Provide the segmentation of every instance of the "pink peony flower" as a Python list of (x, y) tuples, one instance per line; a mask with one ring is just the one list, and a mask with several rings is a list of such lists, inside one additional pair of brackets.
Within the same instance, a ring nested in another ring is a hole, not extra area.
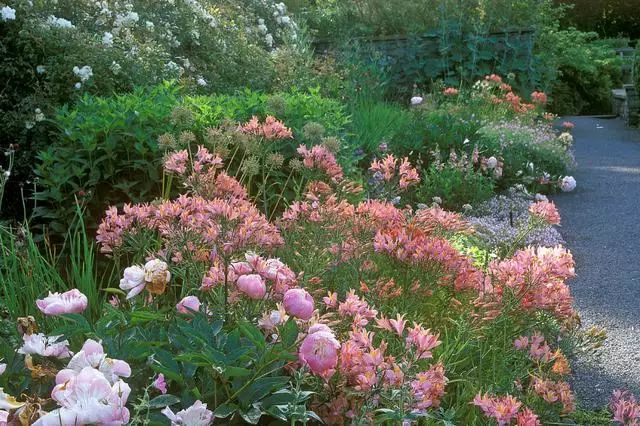
[(263, 279), (260, 275), (256, 274), (249, 274), (247, 275), (241, 275), (237, 280), (237, 286), (240, 291), (245, 294), (252, 299), (263, 299), (266, 293), (266, 285)]
[(59, 404), (60, 408), (46, 414), (35, 422), (33, 426), (78, 425), (98, 424), (105, 425), (122, 425), (129, 422), (129, 412), (125, 405), (131, 390), (125, 382), (119, 381), (111, 385), (101, 372), (91, 367), (85, 367), (79, 373), (69, 376), (65, 382), (56, 384), (50, 397)]
[(131, 371), (129, 364), (122, 360), (108, 358), (101, 344), (95, 340), (89, 339), (85, 341), (81, 350), (75, 354), (69, 362), (66, 369), (60, 371), (56, 377), (56, 383), (59, 384), (65, 381), (70, 374), (78, 373), (87, 367), (91, 367), (101, 372), (110, 383), (114, 384), (122, 377), (130, 377)]
[(213, 413), (207, 409), (207, 404), (203, 404), (199, 399), (193, 405), (186, 409), (174, 414), (172, 410), (168, 407), (167, 407), (161, 411), (171, 422), (171, 426), (210, 426), (213, 422)]
[(43, 299), (36, 300), (36, 304), (40, 311), (49, 316), (54, 316), (72, 313), (81, 313), (86, 309), (88, 302), (88, 298), (77, 289), (73, 289), (61, 294), (49, 292), (49, 296)]
[(192, 314), (192, 311), (198, 312), (200, 308), (201, 303), (197, 296), (186, 296), (176, 305), (176, 309), (179, 313), (186, 314)]
[(442, 93), (446, 96), (454, 96), (458, 94), (459, 92), (460, 91), (456, 88), (452, 87), (448, 87), (444, 89)]
[(153, 387), (159, 391), (163, 394), (167, 394), (167, 384), (164, 376), (161, 372), (156, 378), (153, 383)]
[(127, 267), (124, 271), (123, 277), (120, 281), (119, 288), (125, 291), (128, 291), (127, 297), (125, 298), (130, 299), (134, 297), (144, 290), (146, 284), (145, 279), (145, 270), (141, 267), (137, 265)]
[(290, 289), (285, 293), (283, 301), (286, 312), (295, 317), (306, 321), (312, 317), (314, 310), (314, 302), (312, 297), (306, 290), (299, 288), (293, 288), (295, 289)]
[(338, 359), (338, 352), (340, 348), (340, 344), (336, 339), (330, 329), (327, 331), (328, 327), (318, 324), (314, 332), (307, 335), (303, 341), (299, 349), (299, 358), (301, 363), (308, 366), (313, 373), (326, 377), (332, 373), (337, 365)]
[(69, 342), (67, 340), (57, 341), (63, 336), (52, 336), (48, 337), (41, 333), (38, 334), (34, 333), (29, 335), (24, 333), (23, 338), (23, 346), (17, 352), (21, 354), (34, 354), (46, 357), (66, 358), (71, 356), (68, 347)]

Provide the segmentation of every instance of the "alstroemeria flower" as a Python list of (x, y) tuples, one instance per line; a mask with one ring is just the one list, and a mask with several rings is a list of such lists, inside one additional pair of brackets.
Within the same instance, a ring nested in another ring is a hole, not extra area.
[(105, 376), (99, 371), (91, 367), (85, 367), (78, 374), (70, 376), (65, 382), (57, 384), (53, 389), (51, 397), (62, 407), (43, 416), (35, 422), (34, 426), (84, 425), (92, 424), (107, 425), (122, 425), (129, 422), (129, 411), (125, 406), (126, 402), (131, 390), (128, 385), (121, 380), (111, 385)]
[(86, 308), (88, 304), (88, 298), (77, 289), (73, 289), (63, 293), (50, 293), (46, 298), (37, 300), (36, 304), (40, 311), (49, 316), (54, 316), (72, 313), (82, 313)]
[(172, 410), (168, 407), (167, 407), (161, 411), (171, 422), (171, 426), (208, 426), (212, 424), (213, 420), (213, 413), (207, 409), (207, 404), (203, 404), (199, 399), (194, 404), (185, 410), (182, 410), (174, 414)]
[(21, 354), (34, 354), (47, 357), (66, 358), (71, 356), (68, 347), (69, 343), (67, 340), (57, 341), (63, 336), (47, 336), (42, 333), (23, 334), (23, 346), (16, 351)]
[(87, 367), (91, 367), (100, 371), (111, 384), (116, 383), (120, 377), (129, 377), (131, 374), (131, 369), (128, 363), (124, 361), (107, 357), (101, 344), (89, 338), (84, 344), (81, 350), (72, 357), (68, 364), (66, 369), (60, 371), (56, 377), (56, 383), (60, 384), (67, 380), (71, 371), (77, 373)]

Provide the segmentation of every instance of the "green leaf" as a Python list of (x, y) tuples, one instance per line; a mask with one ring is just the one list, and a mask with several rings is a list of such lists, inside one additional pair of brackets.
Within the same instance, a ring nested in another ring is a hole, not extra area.
[(180, 402), (180, 399), (176, 396), (169, 394), (161, 395), (154, 398), (149, 401), (149, 407), (153, 409), (158, 408), (162, 408), (173, 405)]
[(230, 403), (226, 403), (224, 404), (218, 405), (214, 411), (214, 416), (217, 418), (224, 418), (228, 417), (234, 413), (238, 410), (238, 406), (234, 404)]

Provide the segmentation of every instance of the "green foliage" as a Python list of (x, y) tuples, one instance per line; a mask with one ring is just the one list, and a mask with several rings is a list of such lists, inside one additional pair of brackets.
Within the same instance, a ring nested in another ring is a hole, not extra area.
[(441, 169), (430, 167), (423, 175), (423, 182), (418, 191), (418, 199), (425, 203), (431, 203), (434, 197), (440, 197), (444, 208), (451, 210), (460, 210), (464, 204), (475, 204), (486, 200), (493, 195), (494, 187), (494, 182), (491, 178), (472, 170), (463, 170), (448, 165)]
[[(71, 0), (47, 1), (10, 0), (2, 4), (15, 9), (16, 20), (0, 21), (0, 81), (4, 82), (0, 101), (0, 147), (5, 148), (12, 144), (19, 144), (13, 178), (10, 182), (7, 216), (23, 217), (19, 185), (33, 178), (32, 171), (37, 151), (48, 148), (52, 128), (50, 120), (62, 105), (72, 105), (87, 93), (104, 96), (132, 91), (134, 87), (155, 85), (166, 79), (177, 79), (192, 93), (230, 92), (248, 86), (258, 90), (289, 83), (275, 80), (275, 59), (270, 53), (273, 48), (286, 46), (290, 60), (299, 61), (302, 54), (290, 41), (297, 35), (297, 25), (284, 9), (278, 9), (274, 1), (196, 0), (192, 2), (133, 0), (124, 3), (112, 0), (101, 2), (99, 6), (92, 2)], [(82, 79), (73, 70), (89, 66), (93, 74)], [(66, 27), (53, 23), (58, 18), (70, 22)], [(268, 32), (263, 33), (257, 19), (262, 19)]]
[(362, 149), (366, 155), (376, 154), (381, 143), (386, 143), (391, 151), (400, 154), (405, 154), (421, 145), (420, 133), (416, 131), (416, 124), (413, 115), (405, 109), (393, 104), (378, 102), (368, 102), (364, 101), (354, 105), (351, 116), (352, 122), (349, 128), (351, 134), (349, 140), (352, 145)]
[(45, 297), (50, 292), (63, 292), (77, 287), (89, 300), (88, 317), (94, 319), (99, 317), (101, 304), (105, 296), (100, 293), (101, 289), (95, 256), (95, 243), (87, 234), (81, 222), (75, 226), (70, 228), (64, 239), (64, 245), (69, 247), (65, 257), (57, 254), (51, 246), (37, 241), (26, 225), (16, 228), (0, 227), (0, 306), (8, 311), (9, 318), (14, 321), (19, 317), (32, 315), (36, 309), (34, 300)]
[(606, 113), (610, 111), (610, 102), (611, 90), (621, 84), (621, 59), (615, 54), (613, 40), (597, 40), (597, 33), (591, 32), (581, 32), (573, 28), (559, 31), (549, 31), (542, 36), (540, 42), (541, 46), (542, 60), (550, 72), (558, 72), (548, 78), (552, 85), (548, 88), (551, 93), (550, 109), (554, 112), (563, 115)]
[(199, 96), (182, 96), (176, 86), (167, 84), (150, 89), (137, 89), (129, 94), (108, 97), (84, 96), (75, 108), (66, 107), (57, 112), (56, 119), (60, 132), (54, 142), (38, 154), (39, 163), (35, 172), (39, 179), (38, 187), (36, 216), (47, 220), (53, 233), (64, 234), (75, 214), (74, 197), (86, 208), (85, 219), (92, 227), (102, 215), (105, 205), (148, 200), (160, 195), (163, 181), (161, 167), (163, 150), (158, 146), (157, 137), (168, 132), (179, 132), (186, 129), (204, 133), (206, 128), (219, 125), (226, 119), (243, 122), (255, 115), (262, 117), (274, 113), (294, 130), (298, 142), (290, 141), (287, 147), (279, 147), (291, 157), (299, 143), (304, 125), (310, 121), (321, 123), (329, 135), (342, 135), (349, 119), (340, 103), (320, 96), (317, 90), (269, 95), (248, 90), (235, 95)]

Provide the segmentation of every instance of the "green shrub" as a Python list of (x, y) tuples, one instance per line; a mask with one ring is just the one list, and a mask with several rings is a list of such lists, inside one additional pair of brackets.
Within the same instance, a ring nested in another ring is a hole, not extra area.
[(296, 139), (281, 148), (291, 154), (300, 143), (304, 125), (311, 121), (321, 124), (328, 135), (342, 135), (349, 119), (340, 103), (320, 97), (317, 90), (269, 95), (247, 90), (236, 95), (200, 96), (182, 96), (175, 85), (166, 84), (152, 89), (136, 89), (133, 93), (105, 98), (85, 95), (74, 108), (65, 107), (58, 111), (55, 120), (60, 130), (50, 146), (38, 154), (39, 163), (36, 168), (38, 184), (36, 216), (48, 221), (53, 232), (63, 234), (74, 215), (75, 205), (70, 201), (76, 197), (87, 208), (86, 217), (87, 223), (95, 223), (104, 205), (139, 201), (160, 195), (162, 187), (161, 163), (163, 150), (159, 148), (157, 140), (160, 135), (188, 130), (203, 133), (207, 127), (220, 125), (224, 120), (245, 121), (255, 115), (263, 117), (268, 114), (275, 114), (294, 130)]
[(418, 199), (422, 202), (430, 205), (434, 197), (439, 197), (442, 201), (441, 205), (445, 208), (451, 210), (460, 210), (464, 204), (475, 204), (487, 200), (493, 195), (494, 187), (494, 183), (493, 179), (472, 170), (464, 170), (448, 165), (442, 168), (430, 167), (423, 175), (423, 182), (418, 191)]
[[(49, 146), (52, 119), (63, 104), (72, 105), (86, 93), (104, 96), (132, 91), (134, 87), (155, 85), (166, 79), (178, 79), (192, 93), (230, 92), (248, 85), (254, 89), (267, 89), (274, 82), (275, 64), (271, 52), (275, 47), (296, 46), (288, 42), (297, 34), (297, 25), (284, 8), (273, 1), (194, 0), (187, 2), (136, 0), (124, 2), (109, 0), (98, 3), (72, 0), (42, 1), (9, 0), (7, 6), (15, 10), (15, 19), (0, 20), (0, 81), (4, 82), (0, 102), (0, 148), (18, 143), (13, 174), (6, 192), (12, 194), (5, 204), (12, 216), (22, 217), (19, 185), (31, 179), (36, 152)], [(288, 57), (295, 61), (299, 52), (290, 47)], [(81, 78), (76, 71), (85, 67), (87, 73)]]
[(540, 185), (538, 178), (546, 174), (553, 180), (566, 175), (573, 164), (573, 159), (551, 130), (543, 126), (524, 126), (513, 123), (508, 125), (502, 124), (490, 125), (482, 128), (479, 132), (479, 144), (484, 156), (494, 156), (500, 158), (504, 163), (502, 176), (498, 183), (498, 189), (505, 189), (519, 183), (525, 183), (533, 192), (549, 192), (549, 185)]
[(551, 73), (555, 70), (558, 74), (550, 77), (551, 85), (548, 89), (551, 94), (549, 107), (551, 111), (563, 115), (596, 114), (610, 112), (611, 107), (610, 102), (611, 90), (621, 84), (621, 59), (615, 54), (613, 40), (598, 40), (595, 32), (582, 32), (571, 28), (563, 31), (549, 31), (541, 38), (541, 55)]

